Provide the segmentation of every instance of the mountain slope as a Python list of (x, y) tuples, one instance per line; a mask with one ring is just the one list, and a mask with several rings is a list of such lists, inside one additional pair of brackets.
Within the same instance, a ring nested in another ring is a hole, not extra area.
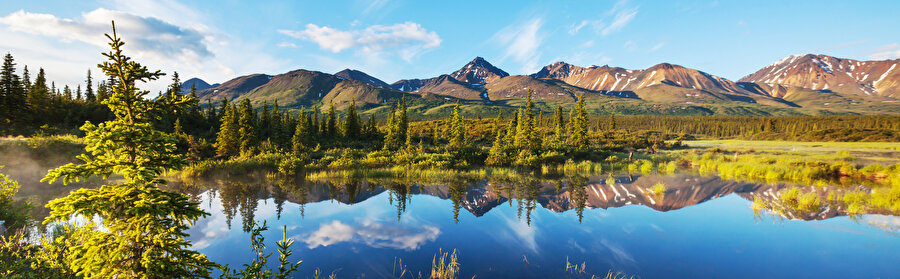
[(334, 74), (338, 78), (349, 80), (355, 80), (363, 82), (374, 85), (378, 87), (386, 88), (390, 88), (390, 85), (379, 79), (373, 77), (361, 71), (349, 69), (346, 69), (341, 71)]
[(240, 97), (240, 99), (246, 98), (252, 100), (254, 105), (262, 103), (264, 101), (271, 104), (277, 99), (279, 103), (286, 106), (309, 105), (325, 96), (342, 80), (333, 75), (315, 71), (301, 70), (297, 70), (274, 76), (265, 84), (254, 89), (248, 93)]
[(336, 107), (341, 108), (347, 107), (351, 102), (355, 101), (357, 106), (376, 105), (384, 103), (389, 99), (395, 99), (407, 94), (407, 99), (418, 97), (417, 95), (375, 86), (371, 84), (362, 81), (346, 79), (339, 82), (322, 98), (322, 103), (327, 104), (333, 102)]
[(200, 100), (204, 102), (208, 100), (215, 102), (221, 101), (224, 97), (224, 99), (232, 100), (240, 96), (248, 93), (252, 90), (269, 82), (272, 76), (261, 74), (254, 74), (252, 75), (242, 76), (228, 81), (218, 86), (198, 91), (197, 95)]
[[(877, 96), (895, 98), (900, 98), (900, 59), (877, 61), (862, 61), (838, 58), (825, 55), (806, 54), (789, 56), (739, 80), (741, 82), (764, 84), (777, 89), (783, 89), (774, 85), (803, 88), (813, 90), (829, 90), (845, 96), (856, 96), (860, 97)], [(772, 96), (784, 97), (785, 90), (779, 90), (766, 93)]]
[(449, 75), (441, 75), (441, 76), (427, 80), (421, 87), (413, 91), (421, 93), (431, 93), (437, 95), (449, 96), (451, 97), (468, 100), (478, 100), (486, 98), (483, 93), (470, 85), (457, 80)]

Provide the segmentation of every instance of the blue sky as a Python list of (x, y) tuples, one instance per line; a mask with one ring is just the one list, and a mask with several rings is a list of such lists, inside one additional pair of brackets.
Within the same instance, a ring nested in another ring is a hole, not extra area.
[[(556, 60), (584, 66), (605, 64), (639, 70), (663, 62), (678, 64), (735, 80), (791, 54), (817, 53), (862, 60), (894, 59), (900, 57), (900, 2), (890, 1), (590, 1), (455, 1), (451, 2), (379, 0), (371, 1), (191, 1), (181, 0), (137, 1), (5, 1), (0, 8), (0, 51), (13, 53), (19, 64), (47, 68), (49, 77), (61, 84), (75, 84), (84, 78), (84, 72), (102, 59), (99, 53), (106, 48), (102, 32), (108, 31), (108, 21), (115, 18), (127, 43), (126, 51), (145, 64), (169, 73), (177, 70), (184, 79), (197, 76), (211, 82), (222, 82), (236, 76), (257, 73), (276, 74), (299, 68), (333, 73), (345, 68), (359, 69), (390, 83), (402, 78), (424, 78), (452, 72), (478, 55), (512, 74), (529, 74)], [(147, 87), (159, 91), (166, 82), (154, 82)]]

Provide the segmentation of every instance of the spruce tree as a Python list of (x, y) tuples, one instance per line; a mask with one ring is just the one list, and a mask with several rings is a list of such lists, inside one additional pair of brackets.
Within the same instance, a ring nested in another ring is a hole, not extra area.
[(93, 90), (93, 80), (92, 78), (90, 69), (88, 69), (87, 72), (85, 92), (85, 101), (92, 103), (96, 101), (96, 96)]
[(456, 104), (451, 115), (450, 122), (450, 139), (449, 146), (458, 148), (464, 146), (465, 142), (466, 132), (463, 119), (460, 115), (459, 104)]
[[(136, 83), (155, 80), (162, 75), (159, 71), (151, 71), (121, 53), (123, 42), (118, 38), (113, 24), (113, 34), (108, 36), (112, 50), (104, 55), (110, 60), (98, 65), (111, 78), (118, 79), (106, 104), (113, 113), (114, 119), (97, 125), (86, 122), (81, 128), (85, 133), (84, 140), (88, 153), (77, 156), (84, 164), (71, 163), (50, 171), (42, 181), (51, 182), (61, 178), (66, 183), (97, 176), (105, 179), (114, 174), (123, 176), (124, 182), (118, 185), (73, 191), (66, 197), (49, 202), (50, 216), (44, 221), (45, 225), (51, 222), (68, 226), (69, 236), (62, 240), (67, 247), (64, 262), (81, 277), (96, 278), (208, 277), (214, 264), (201, 254), (190, 250), (191, 242), (185, 239), (190, 224), (206, 214), (185, 195), (161, 190), (156, 186), (167, 183), (157, 177), (167, 170), (176, 170), (187, 164), (186, 160), (175, 153), (176, 137), (153, 129), (151, 122), (154, 105), (144, 97), (150, 92), (136, 88)], [(89, 219), (73, 222), (74, 216), (96, 216), (102, 219), (102, 227)]]
[(516, 110), (511, 120), (509, 125), (507, 127), (507, 131), (504, 138), (505, 146), (510, 147), (515, 146), (515, 137), (517, 133), (518, 121), (519, 116), (519, 112), (520, 111)]
[(329, 102), (329, 108), (327, 118), (326, 135), (330, 138), (334, 138), (336, 137), (338, 133), (337, 128), (337, 116), (334, 107), (333, 102)]
[(46, 123), (48, 109), (50, 104), (51, 92), (47, 85), (46, 77), (43, 68), (40, 68), (39, 71), (31, 88), (28, 92), (27, 101), (27, 106), (30, 110), (29, 115), (33, 115), (33, 120), (35, 124)]
[(391, 110), (387, 125), (387, 131), (384, 140), (384, 144), (383, 148), (386, 150), (394, 150), (398, 149), (400, 144), (399, 139), (398, 122), (396, 119), (396, 109), (392, 106)]
[(309, 128), (306, 120), (305, 113), (302, 108), (300, 111), (300, 116), (296, 127), (295, 132), (292, 138), (292, 152), (294, 156), (299, 156), (308, 143), (309, 137)]
[(560, 105), (558, 105), (554, 113), (554, 125), (555, 127), (553, 140), (555, 144), (559, 144), (563, 141), (564, 126), (564, 122), (562, 109)]
[(12, 55), (7, 52), (0, 70), (0, 121), (21, 121), (21, 117), (26, 114), (25, 91), (24, 86), (15, 72), (15, 63)]
[(222, 115), (221, 122), (216, 142), (217, 155), (221, 157), (229, 157), (237, 154), (240, 150), (240, 138), (237, 112), (235, 107), (232, 105), (221, 109), (224, 111)]
[(573, 145), (580, 148), (587, 147), (589, 143), (588, 132), (588, 122), (586, 116), (586, 112), (584, 106), (584, 98), (583, 94), (580, 94), (576, 109), (576, 114), (572, 122), (572, 127), (573, 131), (571, 135), (571, 141)]
[(321, 136), (320, 129), (321, 131), (321, 126), (319, 121), (320, 109), (318, 106), (315, 106), (312, 114), (311, 131), (313, 135), (317, 138)]
[(260, 140), (264, 140), (268, 139), (271, 140), (271, 114), (268, 107), (267, 101), (264, 101), (262, 108), (262, 111), (258, 120), (259, 124), (258, 123), (259, 128), (258, 135)]
[(248, 99), (243, 99), (240, 103), (239, 130), (240, 142), (240, 153), (243, 155), (252, 155), (255, 151), (258, 144), (257, 125), (258, 125), (254, 110)]
[(344, 125), (343, 129), (345, 137), (354, 140), (360, 139), (360, 123), (355, 102), (355, 100), (351, 102), (351, 103), (347, 111), (347, 114), (345, 118)]
[(408, 121), (407, 112), (406, 95), (403, 95), (401, 98), (400, 108), (398, 112), (397, 135), (398, 139), (403, 140), (407, 138), (408, 129), (409, 125)]
[(535, 128), (535, 119), (533, 111), (532, 90), (529, 89), (527, 95), (525, 108), (519, 111), (516, 132), (514, 143), (516, 147), (533, 151), (538, 151), (540, 148), (540, 139)]
[(505, 137), (505, 129), (499, 125), (495, 128), (495, 138), (492, 145), (487, 158), (485, 162), (486, 165), (494, 166), (498, 166), (506, 164), (508, 160), (506, 153), (506, 149), (504, 137)]

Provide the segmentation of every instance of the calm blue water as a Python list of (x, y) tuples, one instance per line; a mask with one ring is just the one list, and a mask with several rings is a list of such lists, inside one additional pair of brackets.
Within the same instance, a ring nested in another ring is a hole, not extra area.
[[(428, 274), (435, 253), (457, 249), (462, 278), (564, 278), (566, 261), (586, 265), (586, 272), (603, 276), (610, 270), (642, 278), (694, 278), (699, 277), (736, 278), (783, 277), (802, 278), (892, 278), (900, 272), (900, 238), (896, 232), (900, 219), (894, 216), (868, 215), (853, 220), (834, 210), (793, 220), (767, 214), (755, 215), (751, 207), (753, 196), (776, 192), (782, 185), (765, 185), (722, 181), (717, 179), (683, 175), (667, 176), (618, 177), (614, 187), (605, 183), (606, 176), (566, 183), (558, 194), (553, 183), (495, 183), (488, 181), (455, 182), (451, 184), (399, 185), (389, 182), (330, 184), (299, 183), (277, 186), (263, 182), (253, 183), (214, 182), (192, 193), (212, 215), (197, 222), (190, 231), (194, 247), (214, 261), (234, 267), (251, 261), (248, 234), (243, 230), (250, 220), (266, 221), (271, 229), (264, 234), (271, 250), (285, 225), (289, 237), (295, 238), (293, 260), (304, 260), (296, 278), (311, 277), (316, 268), (326, 274), (334, 272), (341, 278), (380, 278), (400, 275), (394, 269), (399, 258), (410, 272)], [(662, 199), (645, 190), (658, 181), (669, 187)], [(584, 205), (581, 219), (579, 203)]]

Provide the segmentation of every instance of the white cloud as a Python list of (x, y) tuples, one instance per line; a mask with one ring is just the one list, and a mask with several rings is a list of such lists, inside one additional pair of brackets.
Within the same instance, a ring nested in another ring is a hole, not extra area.
[(310, 249), (322, 246), (329, 246), (334, 244), (351, 240), (355, 233), (355, 229), (340, 222), (334, 219), (333, 223), (321, 225), (319, 229), (314, 232), (303, 241), (308, 244)]
[(894, 43), (891, 44), (883, 45), (869, 52), (868, 55), (871, 59), (882, 60), (889, 59), (893, 59), (900, 58), (900, 44)]
[(426, 50), (438, 47), (441, 43), (441, 39), (435, 32), (426, 30), (419, 24), (412, 22), (391, 25), (373, 25), (361, 30), (341, 30), (325, 26), (320, 26), (313, 24), (307, 24), (305, 30), (278, 30), (278, 32), (295, 38), (311, 41), (315, 43), (322, 49), (336, 53), (353, 48), (357, 48), (367, 55), (380, 54), (398, 54), (405, 60), (409, 61), (414, 57)]
[(282, 42), (277, 45), (278, 47), (289, 48), (298, 48), (298, 46), (296, 44), (288, 42)]
[(521, 64), (521, 72), (532, 72), (536, 70), (540, 56), (539, 48), (543, 42), (545, 35), (539, 31), (544, 23), (542, 18), (535, 18), (526, 22), (517, 22), (503, 28), (494, 35), (491, 40), (496, 42), (505, 47), (505, 53), (501, 60), (504, 60), (510, 57)]
[(426, 243), (434, 241), (440, 234), (440, 229), (434, 226), (424, 225), (420, 227), (410, 227), (399, 225), (387, 225), (368, 220), (364, 221), (358, 226), (350, 226), (336, 220), (330, 223), (321, 225), (319, 229), (311, 233), (304, 241), (310, 249), (316, 248), (320, 246), (327, 246), (345, 242), (355, 242), (362, 243), (374, 248), (388, 248), (408, 250), (415, 250)]
[(26, 12), (22, 10), (0, 18), (0, 23), (7, 25), (11, 30), (57, 38), (64, 41), (78, 41), (102, 47), (106, 46), (107, 40), (102, 34), (110, 32), (110, 21), (116, 20), (117, 33), (126, 41), (127, 49), (141, 55), (175, 56), (185, 60), (210, 57), (212, 54), (206, 44), (206, 37), (198, 30), (176, 26), (156, 18), (139, 16), (128, 13), (100, 8), (83, 14), (81, 19), (73, 19), (59, 18), (53, 15)]
[(638, 11), (637, 8), (633, 8), (617, 12), (611, 24), (605, 27), (601, 32), (604, 36), (614, 32), (620, 30), (628, 24), (636, 16)]
[[(86, 70), (91, 68), (96, 80), (101, 73), (94, 66), (106, 59), (99, 54), (108, 50), (107, 40), (102, 34), (111, 32), (110, 21), (115, 19), (117, 31), (126, 43), (124, 53), (152, 70), (158, 69), (170, 74), (177, 70), (182, 78), (199, 77), (211, 83), (225, 81), (241, 74), (288, 71), (292, 61), (272, 57), (267, 51), (269, 46), (261, 42), (246, 42), (218, 31), (205, 24), (206, 16), (174, 0), (146, 1), (130, 1), (118, 0), (110, 3), (105, 7), (82, 13), (79, 17), (63, 18), (50, 14), (33, 13), (22, 10), (0, 17), (0, 47), (9, 51), (13, 54), (20, 66), (28, 65), (32, 71), (41, 66), (47, 70), (48, 78), (59, 84), (75, 85), (83, 82)], [(164, 89), (170, 82), (168, 76), (141, 86), (154, 92)]]

